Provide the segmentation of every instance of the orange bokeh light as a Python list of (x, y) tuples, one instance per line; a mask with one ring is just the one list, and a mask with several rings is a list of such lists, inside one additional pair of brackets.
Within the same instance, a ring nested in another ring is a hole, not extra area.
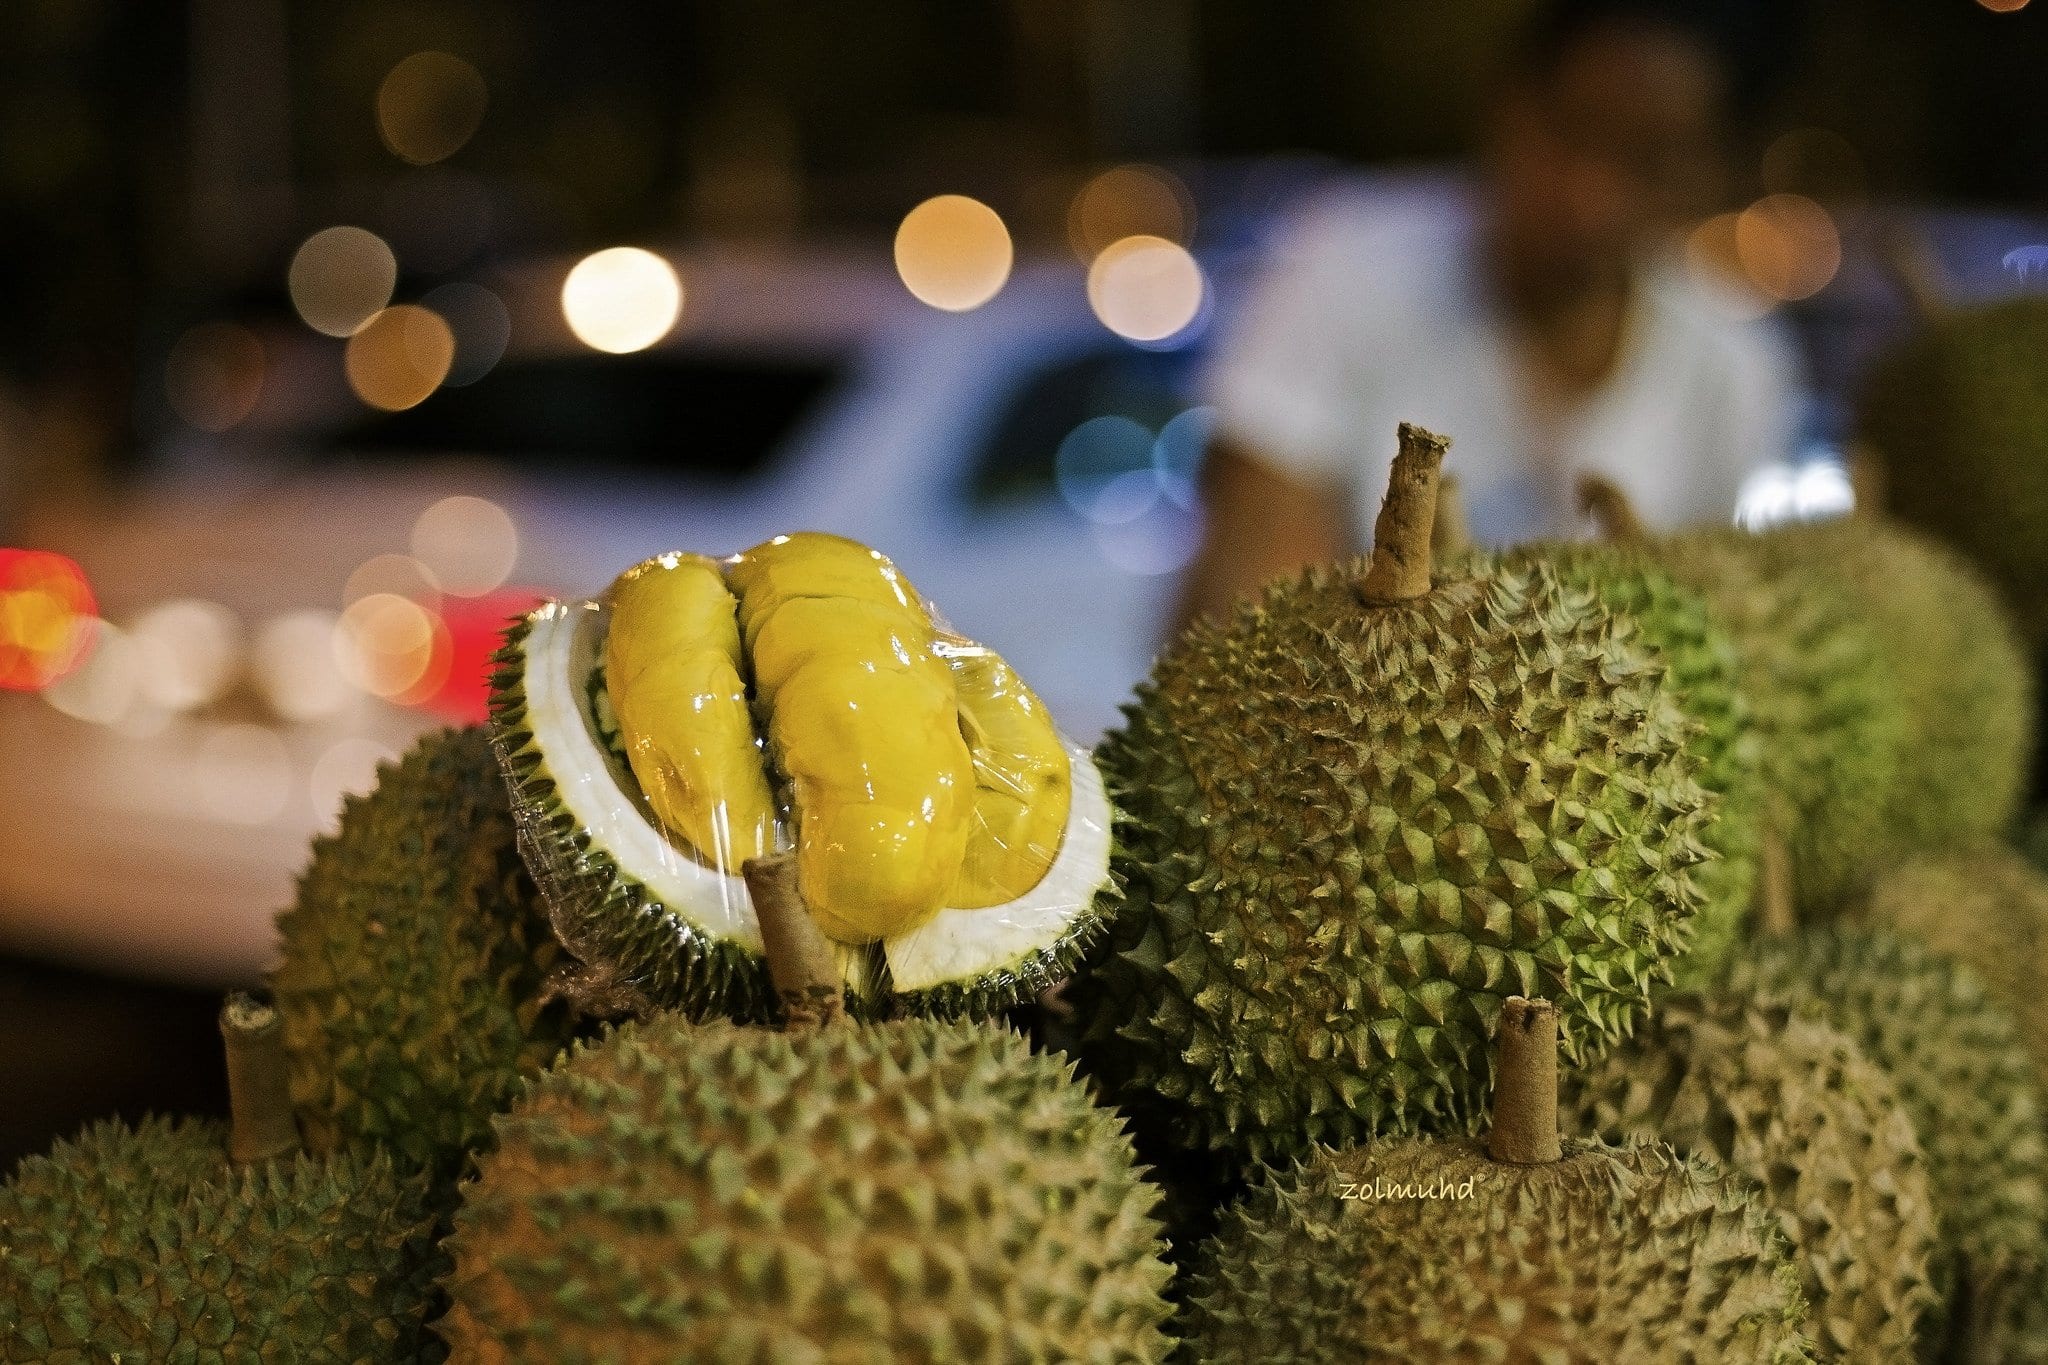
[(39, 691), (75, 669), (83, 660), (91, 644), (98, 609), (83, 570), (70, 558), (51, 552), (0, 547), (0, 690)]

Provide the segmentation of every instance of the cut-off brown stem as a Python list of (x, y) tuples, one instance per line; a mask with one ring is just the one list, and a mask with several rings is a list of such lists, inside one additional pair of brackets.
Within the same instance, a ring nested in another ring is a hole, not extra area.
[(1504, 1004), (1501, 1017), (1489, 1153), (1497, 1162), (1530, 1165), (1553, 1162), (1562, 1158), (1558, 1121), (1558, 1032), (1555, 1006), (1547, 1001), (1510, 997)]
[(1371, 559), (1357, 595), (1366, 606), (1392, 606), (1427, 595), (1432, 586), (1432, 544), (1441, 465), (1450, 441), (1413, 424), (1401, 423), (1386, 495), (1376, 521)]
[(1580, 511), (1591, 517), (1599, 528), (1602, 538), (1611, 544), (1640, 546), (1649, 542), (1649, 533), (1629, 498), (1619, 486), (1597, 474), (1581, 474), (1577, 482), (1576, 493)]
[(303, 1149), (289, 1094), (287, 1062), (280, 1017), (270, 1004), (245, 991), (229, 995), (220, 1013), (219, 1026), (224, 1040), (231, 1111), (229, 1155), (236, 1164), (256, 1163), (299, 1152)]
[(783, 1008), (785, 1029), (795, 1030), (822, 1027), (839, 1021), (845, 1013), (844, 993), (837, 961), (830, 943), (804, 905), (799, 888), (796, 859), (787, 853), (746, 860), (742, 869), (758, 919), (771, 977)]

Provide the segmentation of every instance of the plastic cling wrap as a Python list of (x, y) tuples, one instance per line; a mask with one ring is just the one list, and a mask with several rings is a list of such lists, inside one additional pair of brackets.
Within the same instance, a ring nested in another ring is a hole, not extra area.
[(836, 948), (849, 997), (859, 1011), (982, 1012), (1002, 1008), (1060, 978), (1096, 928), (1095, 895), (1108, 878), (1111, 809), (1091, 756), (1059, 734), (1029, 686), (995, 653), (946, 628), (889, 559), (850, 540), (808, 533), (778, 538), (723, 561), (676, 552), (628, 569), (598, 601), (550, 604), (513, 627), (494, 684), (494, 739), (514, 793), (524, 850), (565, 944), (605, 986), (651, 1004), (757, 1018), (772, 999), (743, 864), (753, 856), (793, 855), (806, 907)]

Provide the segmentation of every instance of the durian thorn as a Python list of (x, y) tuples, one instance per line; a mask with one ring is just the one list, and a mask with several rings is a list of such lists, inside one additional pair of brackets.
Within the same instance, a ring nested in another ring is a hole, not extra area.
[(1432, 547), (1441, 465), (1450, 441), (1411, 423), (1401, 423), (1398, 432), (1398, 448), (1392, 464), (1387, 491), (1376, 521), (1370, 564), (1357, 593), (1363, 604), (1375, 607), (1393, 605), (1425, 596), (1431, 590)]
[(1558, 1033), (1556, 1008), (1551, 1002), (1514, 996), (1506, 1000), (1501, 1014), (1493, 1108), (1488, 1150), (1495, 1161), (1527, 1165), (1555, 1162), (1563, 1157), (1558, 1128)]
[(1463, 502), (1460, 482), (1454, 474), (1445, 473), (1440, 476), (1436, 498), (1431, 550), (1438, 561), (1463, 553), (1470, 548), (1472, 540)]
[(1576, 496), (1580, 512), (1594, 519), (1604, 540), (1617, 545), (1644, 545), (1650, 539), (1648, 531), (1626, 493), (1616, 484), (1600, 475), (1584, 473), (1577, 479)]
[(281, 1018), (270, 1003), (246, 991), (229, 994), (218, 1018), (224, 1042), (231, 1110), (229, 1153), (235, 1164), (251, 1164), (296, 1153), (303, 1150), (289, 1092), (287, 1062)]
[(838, 966), (830, 944), (802, 901), (795, 856), (787, 853), (745, 860), (742, 870), (757, 916), (772, 980), (783, 1007), (785, 1029), (796, 1030), (822, 1027), (838, 1022), (845, 1014), (844, 991)]
[(1775, 830), (1767, 830), (1762, 834), (1757, 908), (1759, 929), (1763, 937), (1774, 939), (1788, 939), (1797, 931), (1797, 924), (1791, 859), (1784, 841)]

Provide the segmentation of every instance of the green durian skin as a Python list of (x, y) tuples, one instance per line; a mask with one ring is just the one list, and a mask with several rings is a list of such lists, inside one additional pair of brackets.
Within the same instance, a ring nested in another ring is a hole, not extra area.
[(1557, 543), (1508, 552), (1510, 564), (1535, 555), (1549, 562), (1567, 587), (1596, 593), (1617, 619), (1630, 622), (1645, 646), (1665, 667), (1681, 708), (1699, 727), (1694, 743), (1700, 784), (1719, 800), (1705, 840), (1719, 858), (1703, 866), (1695, 877), (1702, 895), (1691, 944), (1676, 967), (1680, 984), (1709, 982), (1739, 942), (1756, 892), (1764, 798), (1761, 746), (1741, 684), (1739, 647), (1700, 593), (1683, 585), (1644, 549), (1620, 545)]
[(109, 1361), (214, 1361), (234, 1365), (289, 1361), (315, 1365), (439, 1361), (445, 1352), (426, 1324), (444, 1262), (436, 1247), (435, 1190), (426, 1172), (401, 1174), (388, 1155), (355, 1148), (323, 1158), (296, 1156), (241, 1169), (227, 1162), (225, 1126), (215, 1122), (151, 1119), (134, 1128), (106, 1121), (24, 1163), (0, 1192), (0, 1360), (15, 1365), (95, 1365)]
[(1891, 1079), (1842, 1032), (1787, 1005), (1728, 996), (1675, 992), (1664, 997), (1646, 1029), (1563, 1086), (1564, 1127), (1611, 1141), (1664, 1141), (1688, 1155), (1705, 1155), (1762, 1186), (1764, 1206), (1777, 1215), (1799, 1265), (1817, 1359), (1879, 1364), (1917, 1360), (1919, 1322), (1939, 1301), (1932, 1277), (1938, 1242), (1927, 1166), (1908, 1111)]
[(1780, 1365), (1808, 1361), (1799, 1278), (1775, 1219), (1761, 1209), (1753, 1186), (1702, 1157), (1684, 1158), (1658, 1144), (1621, 1148), (1568, 1140), (1562, 1161), (1514, 1167), (1491, 1161), (1478, 1141), (1399, 1139), (1346, 1150), (1314, 1149), (1304, 1162), (1262, 1174), (1199, 1257), (1183, 1322), (1187, 1360), (1212, 1365), (1438, 1365), (1447, 1361), (1539, 1361), (1547, 1365), (1683, 1365), (1719, 1361)]
[(452, 1308), (439, 1327), (458, 1360), (546, 1360), (567, 1365), (619, 1360), (904, 1362), (1007, 1361), (1158, 1362), (1168, 1356), (1166, 1280), (1153, 1191), (1141, 1179), (1119, 1117), (1096, 1105), (1063, 1059), (1031, 1051), (1022, 1036), (992, 1025), (919, 1019), (787, 1033), (662, 1015), (577, 1047), (499, 1121), (497, 1150), (481, 1158), (450, 1237)]
[[(2044, 1359), (2048, 1341), (2013, 1336), (2025, 1300), (2037, 1292), (2048, 1240), (2048, 1146), (2039, 1084), (2012, 1015), (1991, 997), (1973, 969), (1886, 929), (1840, 922), (1806, 929), (1790, 938), (1763, 943), (1730, 964), (1724, 987), (1733, 994), (1772, 998), (1824, 1019), (1851, 1038), (1893, 1081), (1923, 1149), (1941, 1238), (1936, 1273), (1949, 1320), (1942, 1332), (1955, 1359), (2020, 1362)], [(1930, 1339), (1942, 1323), (1926, 1322), (1921, 1335)]]
[(1538, 561), (1478, 579), (1450, 578), (1416, 602), (1368, 609), (1357, 598), (1362, 560), (1275, 583), (1226, 622), (1198, 624), (1161, 660), (1097, 755), (1119, 797), (1120, 894), (1110, 939), (1075, 983), (1089, 1066), (1117, 1094), (1154, 1096), (1181, 1111), (1180, 1142), (1262, 1161), (1377, 1134), (1470, 1128), (1490, 1088), (1490, 1040), (1502, 1001), (1513, 994), (1556, 1001), (1565, 1055), (1584, 1059), (1628, 1031), (1691, 938), (1713, 801), (1694, 776), (1694, 725), (1677, 706), (1662, 669), (1595, 595), (1568, 589)]
[(1772, 554), (1782, 554), (1791, 570), (1826, 576), (1846, 589), (1871, 629), (1883, 670), (1903, 698), (1901, 771), (1885, 804), (1888, 843), (1903, 852), (1945, 849), (1962, 840), (2001, 836), (2012, 828), (2019, 811), (2033, 750), (2034, 678), (2014, 630), (1992, 587), (1958, 556), (1904, 525), (1871, 515), (1785, 527), (1764, 538)]
[(2018, 298), (1945, 312), (1912, 334), (1872, 367), (1856, 414), (1860, 438), (1883, 457), (1888, 507), (1897, 515), (1961, 551), (1993, 577), (2030, 643), (2048, 642), (2048, 598), (2040, 589), (2048, 579), (2048, 299)]
[(378, 1142), (406, 1161), (454, 1175), (464, 1153), (488, 1141), (490, 1118), (512, 1100), (521, 1078), (544, 1068), (575, 1033), (566, 1005), (542, 1002), (547, 976), (561, 955), (518, 851), (506, 788), (481, 727), (429, 734), (398, 762), (382, 767), (375, 791), (346, 801), (337, 833), (316, 840), (293, 907), (280, 916), (281, 956), (270, 983), (284, 1030), (292, 1098), (310, 1148), (324, 1152), (350, 1142)]
[(1762, 770), (1765, 829), (1782, 840), (1790, 860), (1798, 906), (1809, 916), (1831, 913), (1856, 896), (1897, 853), (1891, 830), (1892, 803), (1904, 780), (1908, 723), (1904, 695), (1891, 673), (1876, 630), (1841, 577), (1811, 563), (1784, 530), (1756, 533), (1729, 528), (1691, 532), (1658, 543), (1654, 552), (1680, 581), (1700, 592), (1738, 650), (1740, 690), (1747, 700)]

